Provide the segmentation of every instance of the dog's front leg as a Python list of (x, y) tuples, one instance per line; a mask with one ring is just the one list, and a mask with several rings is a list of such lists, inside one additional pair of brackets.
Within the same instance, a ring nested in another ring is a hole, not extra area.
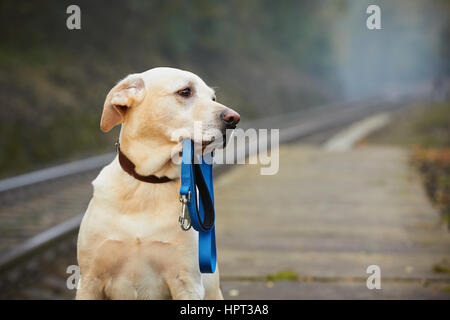
[(172, 299), (177, 300), (203, 300), (205, 296), (205, 290), (202, 285), (200, 276), (197, 280), (197, 278), (188, 273), (184, 272), (180, 272), (168, 277), (167, 275), (166, 280)]
[(103, 292), (98, 288), (100, 288), (100, 284), (98, 280), (97, 281), (93, 279), (85, 279), (81, 280), (80, 278), (80, 281), (79, 286), (77, 290), (75, 299), (78, 300), (96, 300), (105, 299)]

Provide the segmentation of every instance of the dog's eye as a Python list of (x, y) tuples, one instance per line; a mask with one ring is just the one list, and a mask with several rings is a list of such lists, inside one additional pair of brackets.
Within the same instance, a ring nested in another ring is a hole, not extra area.
[(186, 98), (191, 96), (192, 95), (192, 91), (191, 88), (188, 87), (178, 91), (177, 94), (183, 97), (187, 97)]
[(211, 100), (216, 101), (216, 97), (215, 96), (211, 98), (213, 99)]

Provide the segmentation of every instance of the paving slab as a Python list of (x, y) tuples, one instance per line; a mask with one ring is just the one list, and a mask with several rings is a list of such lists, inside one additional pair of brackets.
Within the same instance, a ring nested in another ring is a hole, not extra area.
[(443, 300), (450, 298), (447, 292), (449, 287), (441, 284), (392, 283), (387, 283), (383, 284), (380, 290), (368, 290), (364, 282), (350, 282), (346, 283), (338, 282), (309, 282), (305, 283), (291, 282), (277, 282), (272, 285), (263, 282), (245, 281), (238, 282), (234, 281), (221, 283), (225, 299), (248, 300), (246, 299), (287, 300), (301, 299), (308, 300), (334, 300), (338, 299), (351, 300), (368, 299), (372, 300), (387, 299), (412, 299), (416, 300), (435, 299)]
[[(366, 146), (344, 152), (327, 152), (318, 147), (295, 144), (280, 146), (280, 169), (277, 175), (262, 176), (257, 165), (236, 165), (230, 172), (216, 179), (216, 223), (219, 263), (224, 290), (235, 286), (241, 288), (239, 298), (299, 298), (314, 299), (359, 298), (411, 298), (424, 299), (436, 297), (449, 298), (450, 274), (433, 272), (435, 266), (450, 260), (450, 234), (440, 222), (439, 214), (428, 201), (418, 174), (410, 165), (407, 151), (398, 147)], [(303, 279), (313, 279), (306, 284), (302, 281), (279, 283), (269, 290), (261, 289), (266, 287), (265, 276), (289, 269)], [(370, 265), (378, 265), (381, 269), (383, 293), (376, 293), (366, 288), (365, 280), (368, 276), (365, 269)], [(427, 285), (432, 282), (434, 290)]]

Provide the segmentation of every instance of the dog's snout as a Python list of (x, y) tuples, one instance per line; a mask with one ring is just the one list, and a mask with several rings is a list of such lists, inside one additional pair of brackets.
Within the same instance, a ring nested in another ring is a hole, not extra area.
[(232, 128), (236, 127), (236, 126), (240, 120), (240, 115), (236, 112), (232, 110), (228, 109), (226, 109), (222, 111), (220, 115), (220, 118), (228, 128)]

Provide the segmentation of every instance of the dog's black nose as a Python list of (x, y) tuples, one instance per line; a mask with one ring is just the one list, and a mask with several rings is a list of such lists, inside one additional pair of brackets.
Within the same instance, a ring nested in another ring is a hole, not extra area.
[(230, 109), (226, 109), (222, 111), (220, 115), (220, 119), (225, 123), (226, 127), (231, 128), (237, 127), (236, 126), (240, 120), (240, 115), (236, 112)]

